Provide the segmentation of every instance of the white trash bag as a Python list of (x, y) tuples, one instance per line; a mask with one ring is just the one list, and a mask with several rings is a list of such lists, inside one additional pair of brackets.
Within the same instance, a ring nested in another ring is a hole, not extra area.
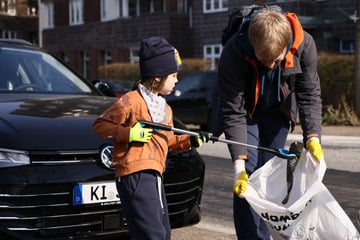
[(270, 160), (262, 167), (253, 173), (249, 178), (248, 186), (246, 191), (243, 195), (252, 207), (262, 218), (266, 223), (274, 240), (360, 240), (359, 233), (350, 219), (322, 182), (326, 169), (325, 161), (317, 162), (310, 153), (304, 150), (302, 153), (293, 173), (293, 185), (286, 203), (282, 203), (288, 193), (287, 176), (287, 160), (276, 157)]

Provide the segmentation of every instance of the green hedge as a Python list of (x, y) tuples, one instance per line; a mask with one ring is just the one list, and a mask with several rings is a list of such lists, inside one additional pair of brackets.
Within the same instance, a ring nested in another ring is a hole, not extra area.
[(360, 125), (360, 122), (354, 110), (354, 94), (353, 88), (355, 76), (354, 75), (354, 54), (341, 54), (319, 53), (318, 58), (318, 70), (321, 82), (322, 97), (323, 103), (323, 120), (324, 124), (333, 125)]
[(111, 64), (103, 65), (98, 68), (98, 78), (101, 79), (105, 79), (130, 80), (134, 80), (134, 81), (139, 79), (140, 75), (138, 63), (113, 63)]
[[(98, 68), (98, 79), (117, 79), (119, 80), (124, 79), (133, 80), (135, 81), (140, 79), (140, 74), (139, 67), (138, 63), (111, 63), (113, 64), (103, 65)], [(179, 79), (183, 75), (189, 73), (199, 71), (204, 71), (209, 70), (210, 62), (209, 60), (199, 59), (182, 59), (182, 69), (179, 74)]]
[(336, 106), (340, 103), (339, 101), (342, 97), (346, 98), (347, 102), (351, 104), (354, 103), (354, 94), (352, 89), (354, 81), (354, 55), (329, 54), (325, 53), (320, 53), (318, 59), (318, 70), (321, 82), (322, 95), (323, 99), (323, 103), (326, 105), (330, 104)]

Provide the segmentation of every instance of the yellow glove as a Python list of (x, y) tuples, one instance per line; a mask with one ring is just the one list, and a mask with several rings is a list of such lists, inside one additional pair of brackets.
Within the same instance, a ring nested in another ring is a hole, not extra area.
[(246, 191), (248, 183), (248, 176), (245, 169), (245, 160), (241, 159), (237, 159), (239, 160), (234, 161), (234, 181), (233, 190), (236, 195), (242, 195)]
[(248, 182), (248, 176), (246, 172), (247, 171), (242, 171), (237, 179), (234, 184), (233, 189), (233, 190), (236, 195), (240, 195), (244, 194), (247, 188)]
[(323, 160), (324, 158), (324, 153), (320, 144), (320, 142), (318, 138), (317, 137), (313, 137), (308, 140), (307, 139), (306, 145), (306, 149), (311, 152), (311, 153), (315, 159), (319, 162)]
[(130, 128), (129, 137), (129, 142), (149, 142), (151, 138), (153, 130), (154, 129), (147, 128), (143, 128), (139, 122), (138, 122)]

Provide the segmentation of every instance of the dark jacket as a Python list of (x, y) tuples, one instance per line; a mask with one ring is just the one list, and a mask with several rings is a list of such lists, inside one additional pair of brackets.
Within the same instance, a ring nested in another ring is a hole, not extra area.
[[(321, 97), (320, 82), (317, 70), (317, 51), (315, 43), (312, 37), (302, 29), (301, 25), (295, 14), (291, 13), (284, 14), (288, 19), (291, 25), (293, 33), (292, 40), (292, 44), (284, 60), (281, 64), (281, 68), (279, 82), (279, 103), (282, 113), (286, 115), (293, 126), (296, 122), (297, 113), (299, 114), (304, 140), (312, 136), (318, 136), (320, 139), (321, 131)], [(225, 46), (223, 50), (219, 63), (219, 84), (221, 104), (221, 110), (225, 135), (229, 139), (245, 143), (247, 142), (246, 119), (252, 117), (257, 106), (260, 95), (261, 87), (261, 82), (258, 65), (250, 45), (244, 38), (243, 34), (238, 34), (233, 36)], [(237, 159), (241, 156), (247, 155), (247, 148), (236, 145), (229, 146), (233, 161)]]

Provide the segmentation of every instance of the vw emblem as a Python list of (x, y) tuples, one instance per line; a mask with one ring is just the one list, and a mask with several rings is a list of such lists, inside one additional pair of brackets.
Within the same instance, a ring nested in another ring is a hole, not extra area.
[(110, 169), (114, 169), (114, 167), (112, 163), (113, 155), (113, 146), (111, 145), (106, 145), (100, 152), (100, 156), (102, 164), (106, 167)]

